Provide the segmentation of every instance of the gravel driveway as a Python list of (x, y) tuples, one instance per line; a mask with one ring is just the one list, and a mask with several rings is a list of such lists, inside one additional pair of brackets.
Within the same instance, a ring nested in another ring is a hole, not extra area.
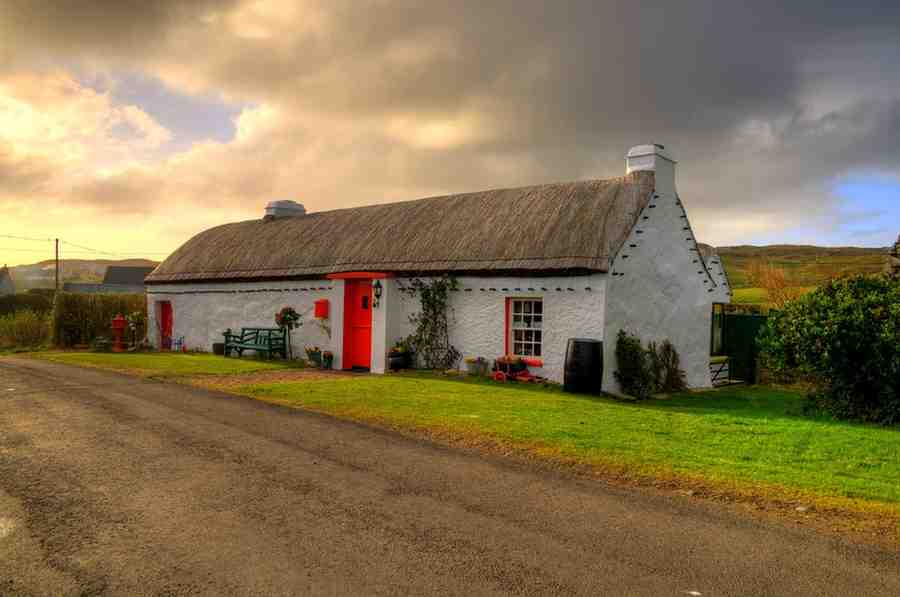
[(900, 595), (900, 557), (887, 551), (843, 543), (806, 530), (753, 520), (709, 504), (622, 489), (443, 448), (352, 423), (206, 390), (25, 359), (1, 358), (0, 363), (0, 595), (182, 595), (396, 594), (775, 595)]

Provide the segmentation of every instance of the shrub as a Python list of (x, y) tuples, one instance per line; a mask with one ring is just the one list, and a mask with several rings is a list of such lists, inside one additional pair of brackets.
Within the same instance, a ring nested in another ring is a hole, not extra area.
[(617, 337), (615, 352), (617, 367), (614, 376), (624, 393), (640, 399), (644, 399), (654, 392), (656, 385), (655, 373), (648, 351), (644, 349), (639, 339), (623, 330), (619, 330)]
[(680, 358), (674, 346), (667, 338), (658, 348), (652, 343), (650, 349), (652, 353), (651, 362), (655, 364), (654, 371), (657, 391), (669, 393), (683, 391), (687, 388), (685, 374), (680, 365)]
[(20, 310), (13, 314), (0, 315), (0, 348), (36, 348), (42, 346), (47, 341), (49, 334), (49, 318), (47, 314), (28, 310)]
[(618, 332), (615, 354), (618, 368), (613, 375), (621, 386), (623, 392), (640, 399), (644, 399), (656, 392), (672, 393), (685, 390), (687, 386), (684, 372), (680, 366), (680, 358), (671, 342), (667, 339), (660, 345), (650, 341), (646, 350), (637, 337), (621, 330)]
[(0, 315), (6, 315), (14, 313), (21, 310), (30, 310), (35, 312), (44, 313), (52, 310), (53, 300), (53, 296), (52, 292), (39, 292), (35, 290), (27, 291), (29, 292), (8, 295), (0, 297)]
[(421, 311), (409, 316), (409, 321), (415, 328), (415, 332), (405, 339), (405, 343), (429, 369), (447, 369), (455, 367), (462, 355), (450, 342), (449, 329), (452, 312), (450, 305), (450, 293), (458, 288), (458, 281), (449, 275), (425, 280), (415, 278), (410, 281), (408, 286), (400, 289), (409, 296), (419, 296)]
[(135, 312), (141, 312), (146, 322), (146, 297), (140, 294), (78, 294), (61, 292), (56, 295), (52, 316), (52, 343), (57, 346), (69, 347), (78, 344), (91, 344), (99, 336), (105, 336), (111, 334), (111, 321), (117, 314), (128, 315), (136, 319)]
[(856, 276), (831, 281), (796, 301), (787, 304), (783, 310), (771, 315), (759, 338), (760, 352), (763, 364), (776, 372), (786, 372), (795, 369), (817, 381), (817, 388), (810, 395), (810, 406), (839, 418), (893, 424), (900, 423), (900, 280), (893, 280), (886, 276)]

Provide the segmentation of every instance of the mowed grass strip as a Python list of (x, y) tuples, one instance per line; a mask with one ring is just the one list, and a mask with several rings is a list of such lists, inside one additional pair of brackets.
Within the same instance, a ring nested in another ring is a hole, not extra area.
[(268, 361), (246, 358), (227, 358), (210, 354), (158, 353), (103, 353), (51, 351), (31, 354), (35, 358), (68, 364), (131, 373), (144, 376), (167, 377), (202, 375), (230, 375), (293, 368), (297, 365), (277, 360)]
[(680, 394), (669, 399), (633, 404), (530, 387), (399, 376), (365, 376), (291, 383), (274, 383), (239, 387), (236, 392), (356, 420), (387, 424), (411, 430), (432, 431), (462, 439), (477, 437), (519, 448), (532, 449), (535, 453), (602, 467), (620, 465), (637, 474), (707, 480), (739, 488), (768, 486), (796, 491), (803, 496), (835, 497), (854, 502), (866, 501), (900, 514), (900, 430), (851, 424), (801, 417), (802, 395), (770, 388), (737, 386), (705, 392)]
[[(732, 302), (743, 304), (764, 304), (768, 302), (768, 293), (766, 289), (757, 287), (750, 287), (746, 288), (734, 288), (732, 291)], [(817, 287), (796, 287), (804, 294), (810, 292)]]

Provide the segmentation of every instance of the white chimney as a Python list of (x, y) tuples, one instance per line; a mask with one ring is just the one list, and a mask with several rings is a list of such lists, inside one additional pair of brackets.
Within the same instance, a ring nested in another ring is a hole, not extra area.
[(270, 219), (286, 217), (301, 216), (305, 215), (306, 211), (303, 205), (291, 200), (279, 200), (269, 202), (265, 208), (265, 219)]
[(655, 173), (655, 188), (658, 193), (675, 194), (675, 166), (676, 162), (663, 145), (657, 144), (633, 146), (628, 152), (626, 158), (626, 174), (636, 171), (650, 171)]

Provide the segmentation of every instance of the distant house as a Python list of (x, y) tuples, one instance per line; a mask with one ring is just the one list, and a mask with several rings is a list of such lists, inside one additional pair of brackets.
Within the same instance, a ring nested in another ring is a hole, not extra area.
[[(312, 213), (291, 201), (270, 203), (263, 218), (215, 227), (191, 238), (147, 277), (151, 341), (161, 347), (182, 336), (187, 347), (209, 351), (227, 327), (274, 326), (275, 312), (288, 305), (306, 316), (306, 322), (292, 337), (298, 355), (306, 344), (334, 352), (334, 367), (384, 372), (390, 346), (413, 331), (409, 316), (421, 310), (418, 300), (403, 291), (412, 277), (454, 276), (460, 285), (449, 301), (452, 311), (450, 341), (465, 356), (492, 359), (508, 353), (527, 358), (533, 372), (561, 382), (568, 338), (586, 338), (604, 341), (603, 388), (615, 389), (615, 338), (621, 328), (647, 341), (670, 339), (679, 353), (690, 387), (710, 387), (710, 344), (713, 303), (730, 300), (727, 280), (713, 249), (699, 247), (675, 184), (675, 161), (661, 145), (641, 145), (628, 151), (624, 177), (503, 189)], [(314, 313), (329, 313), (315, 325)]]
[(0, 270), (0, 296), (15, 294), (15, 287), (8, 268), (5, 264)]
[(145, 290), (144, 279), (149, 273), (153, 271), (155, 267), (129, 266), (108, 266), (102, 283), (90, 283), (70, 282), (64, 283), (63, 290), (67, 292), (80, 293), (124, 293), (143, 294)]

